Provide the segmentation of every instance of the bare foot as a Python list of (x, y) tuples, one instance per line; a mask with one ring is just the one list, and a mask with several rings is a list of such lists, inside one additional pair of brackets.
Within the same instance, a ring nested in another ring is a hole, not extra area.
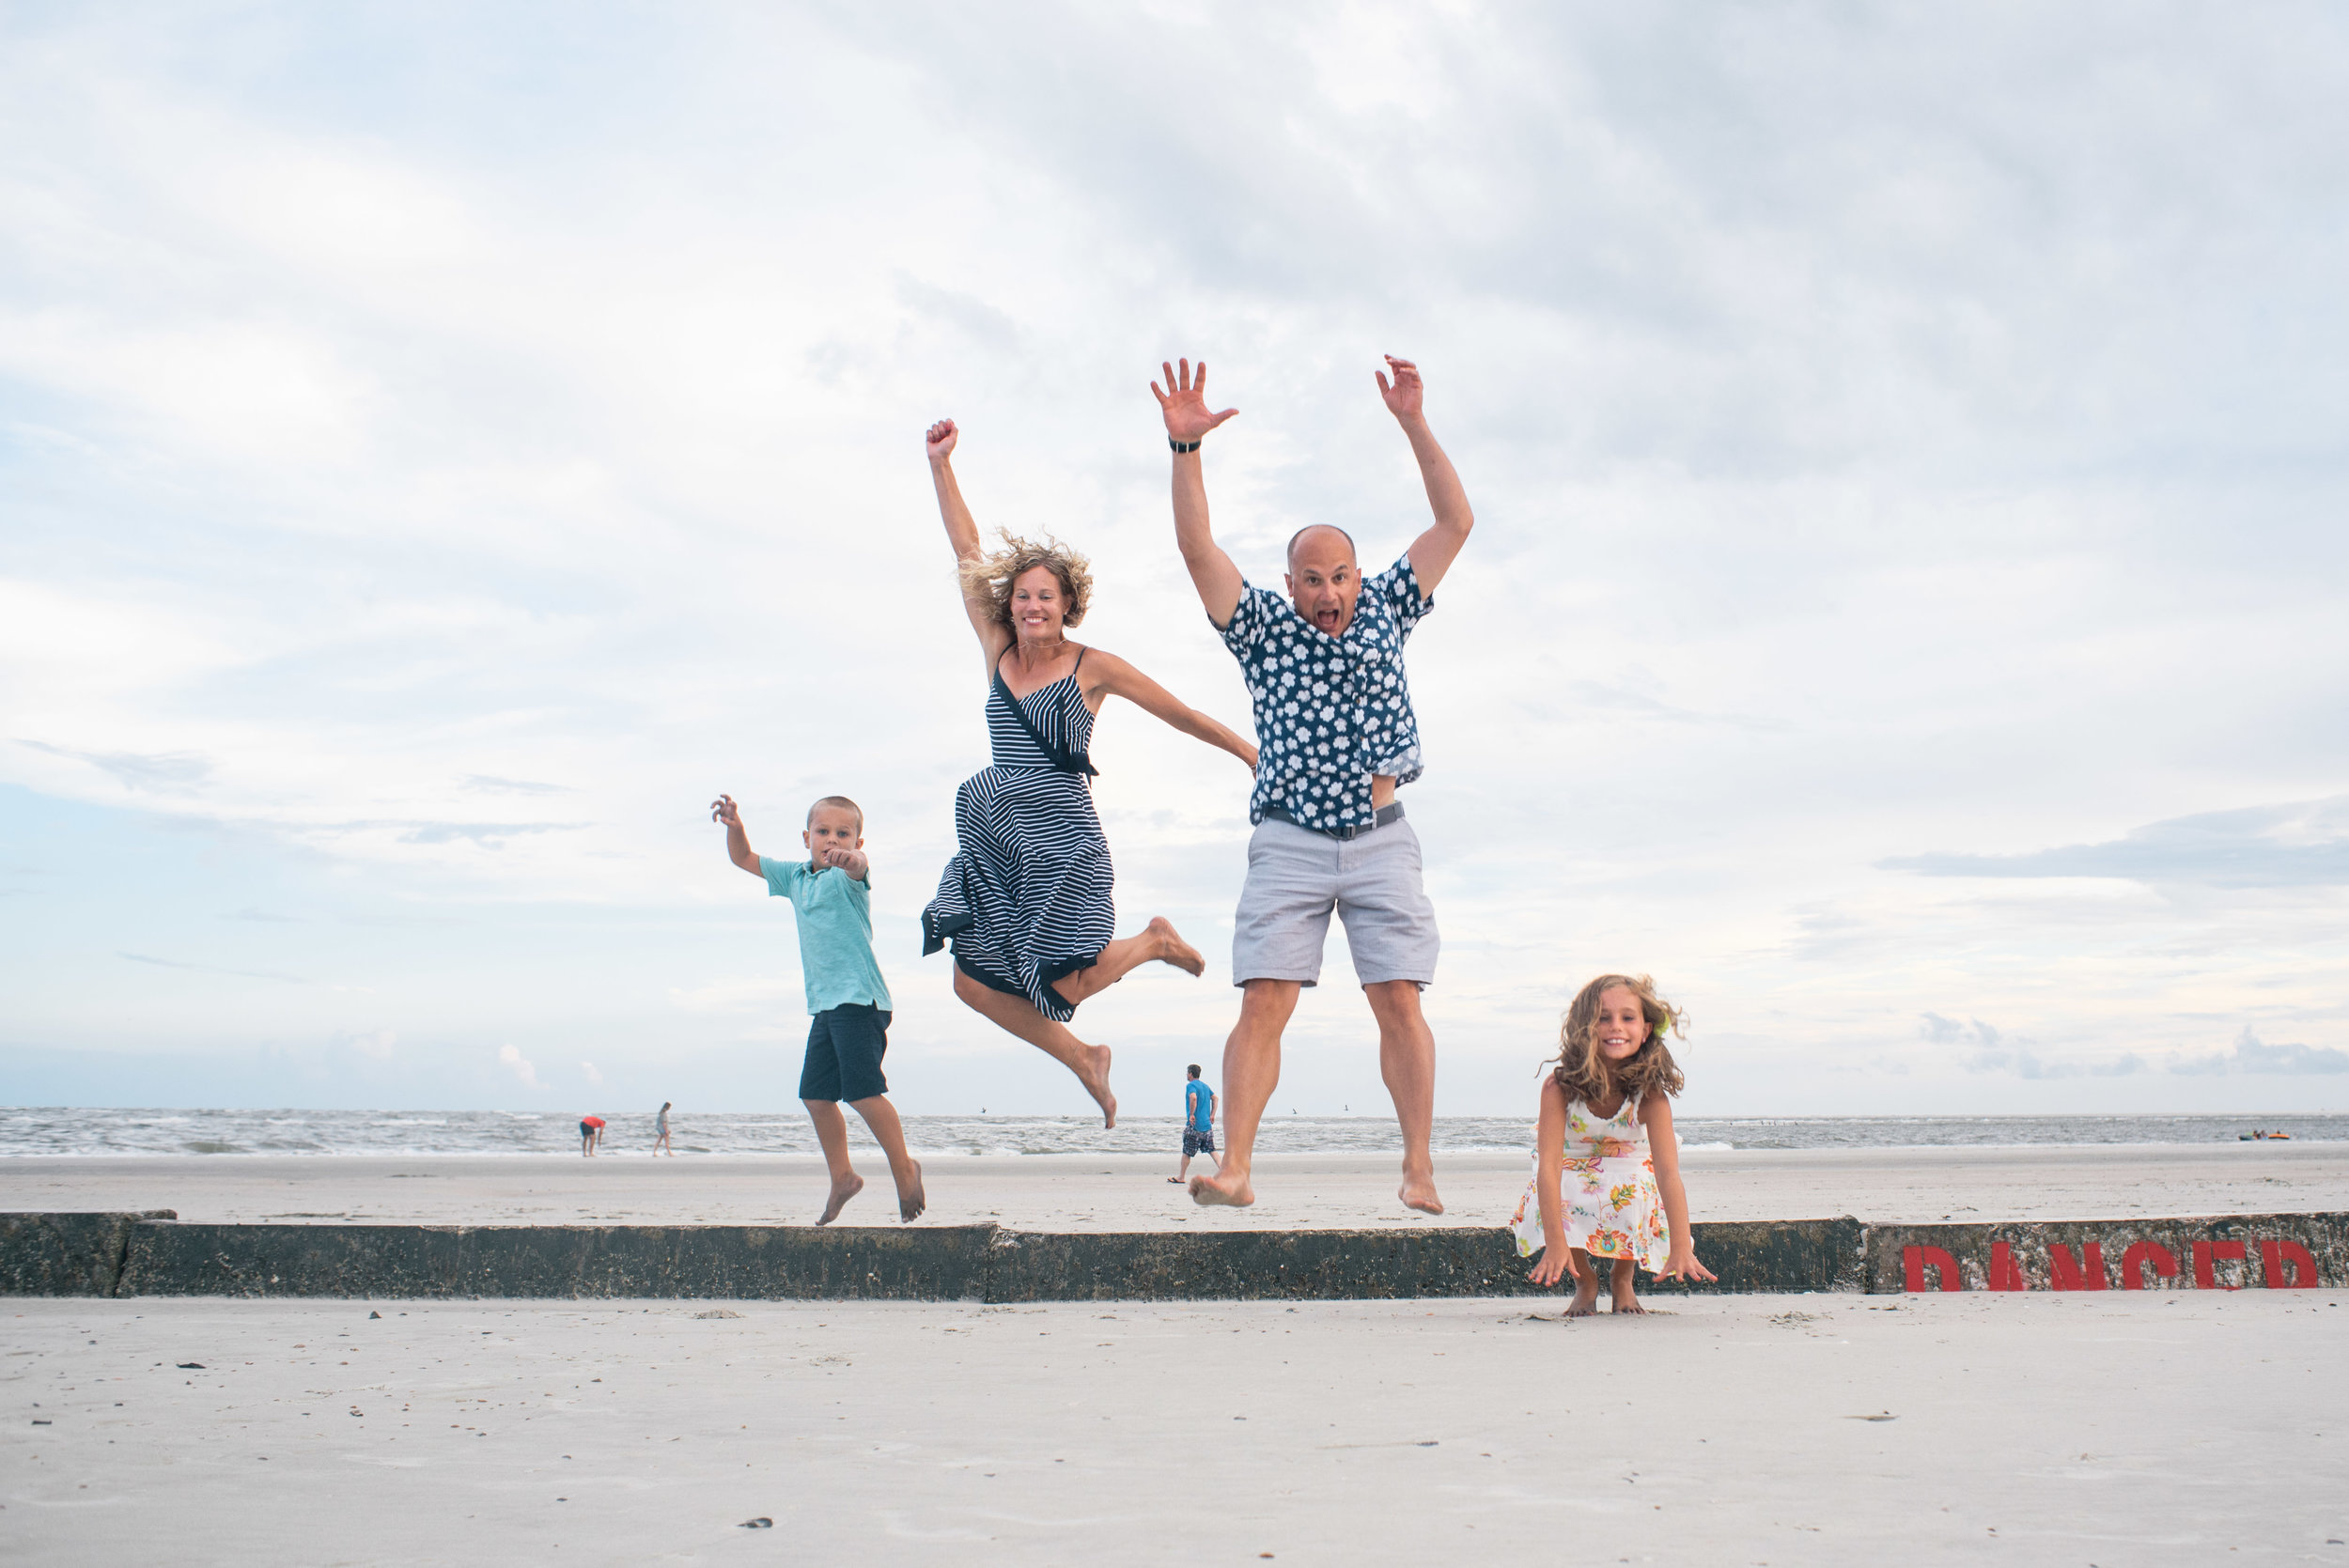
[(1585, 1317), (1596, 1314), (1597, 1283), (1595, 1278), (1578, 1280), (1576, 1292), (1564, 1314), (1569, 1318)]
[(1194, 1203), (1205, 1206), (1251, 1206), (1253, 1202), (1252, 1188), (1245, 1176), (1220, 1172), (1214, 1176), (1192, 1177), (1188, 1187)]
[(1183, 940), (1169, 922), (1161, 916), (1149, 921), (1146, 930), (1159, 939), (1159, 959), (1196, 976), (1204, 974), (1204, 957), (1198, 951)]
[(1107, 1046), (1087, 1047), (1089, 1070), (1078, 1070), (1079, 1080), (1101, 1108), (1105, 1118), (1104, 1128), (1113, 1128), (1116, 1124), (1117, 1100), (1108, 1085), (1112, 1053)]
[(1645, 1315), (1648, 1310), (1637, 1300), (1635, 1296), (1628, 1293), (1616, 1293), (1612, 1298), (1611, 1311), (1619, 1315), (1626, 1313)]
[(826, 1205), (817, 1222), (818, 1226), (829, 1224), (837, 1217), (847, 1203), (860, 1192), (864, 1185), (863, 1178), (852, 1172), (844, 1179), (833, 1184)]
[(926, 1207), (926, 1195), (922, 1180), (922, 1169), (918, 1161), (910, 1161), (912, 1171), (910, 1186), (902, 1181), (897, 1185), (901, 1221), (910, 1222), (921, 1216)]
[(1398, 1198), (1407, 1208), (1433, 1215), (1440, 1215), (1446, 1211), (1439, 1197), (1431, 1175), (1415, 1177), (1408, 1174), (1398, 1189)]

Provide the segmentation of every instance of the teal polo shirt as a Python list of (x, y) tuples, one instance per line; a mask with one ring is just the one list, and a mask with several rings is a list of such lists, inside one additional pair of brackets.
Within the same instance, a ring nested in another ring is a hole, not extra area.
[(815, 1015), (847, 1004), (863, 1004), (891, 1011), (892, 1001), (872, 948), (869, 886), (833, 866), (816, 871), (803, 862), (785, 862), (761, 855), (758, 862), (771, 895), (789, 898), (796, 913), (808, 1012)]

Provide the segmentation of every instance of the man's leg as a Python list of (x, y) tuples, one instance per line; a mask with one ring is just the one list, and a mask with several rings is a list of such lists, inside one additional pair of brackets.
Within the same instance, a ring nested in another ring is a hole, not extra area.
[(817, 1223), (820, 1225), (829, 1224), (863, 1188), (863, 1180), (853, 1171), (849, 1159), (845, 1121), (837, 1101), (807, 1099), (802, 1102), (810, 1117), (821, 1145), (831, 1179), (831, 1188), (825, 1206)]
[(1444, 1212), (1434, 1183), (1430, 1145), (1435, 1063), (1434, 1039), (1422, 1011), (1418, 983), (1408, 979), (1366, 985), (1364, 990), (1379, 1027), (1382, 1077), (1393, 1101), (1405, 1146), (1403, 1180), (1397, 1195), (1408, 1207), (1434, 1215)]
[(901, 1219), (909, 1221), (919, 1217), (926, 1206), (920, 1166), (908, 1152), (899, 1116), (885, 1096), (876, 1095), (849, 1102), (864, 1121), (887, 1156), (899, 1198)]
[(1303, 986), (1299, 981), (1257, 979), (1245, 982), (1240, 1017), (1228, 1039), (1223, 1063), (1225, 1103), (1225, 1150), (1215, 1175), (1193, 1178), (1189, 1187), (1195, 1203), (1246, 1206), (1254, 1201), (1251, 1180), (1253, 1144), (1261, 1117), (1279, 1080), (1281, 1039)]
[(1356, 973), (1379, 1025), (1382, 1075), (1394, 1104), (1405, 1146), (1400, 1199), (1408, 1208), (1433, 1214), (1444, 1212), (1434, 1183), (1430, 1152), (1434, 1077), (1434, 1041), (1421, 1008), (1420, 986), (1434, 979), (1441, 942), (1432, 904), (1424, 892), (1423, 858), (1415, 831), (1407, 819), (1378, 829), (1347, 848), (1336, 911), (1344, 924)]

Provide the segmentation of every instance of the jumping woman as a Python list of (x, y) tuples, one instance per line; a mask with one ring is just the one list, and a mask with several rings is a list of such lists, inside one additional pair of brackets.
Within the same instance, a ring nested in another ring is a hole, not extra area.
[(958, 846), (924, 916), (926, 955), (952, 942), (956, 994), (975, 1011), (1068, 1066), (1114, 1126), (1117, 1102), (1110, 1087), (1111, 1049), (1080, 1040), (1066, 1026), (1077, 1006), (1144, 962), (1162, 961), (1199, 976), (1205, 961), (1161, 917), (1134, 936), (1115, 939), (1112, 862), (1090, 795), (1088, 744), (1095, 718), (1109, 696), (1123, 696), (1171, 726), (1232, 754), (1254, 768), (1258, 750), (1221, 722), (1185, 705), (1118, 656), (1067, 640), (1084, 614), (1093, 586), (1086, 559), (1053, 540), (1036, 543), (1002, 534), (1003, 549), (988, 554), (950, 465), (959, 431), (946, 419), (928, 428), (926, 450), (942, 520), (959, 567), (964, 605), (984, 654), (988, 678), (987, 711), (993, 762), (959, 786), (955, 806)]

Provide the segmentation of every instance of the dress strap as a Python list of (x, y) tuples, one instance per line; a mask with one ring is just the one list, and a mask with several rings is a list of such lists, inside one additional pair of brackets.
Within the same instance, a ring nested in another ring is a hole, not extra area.
[(1098, 772), (1085, 754), (1070, 753), (1066, 748), (1054, 744), (1042, 734), (1022, 701), (1012, 694), (1002, 675), (999, 660), (994, 675), (993, 690), (1000, 696), (1013, 720), (1056, 771), (1097, 778)]

